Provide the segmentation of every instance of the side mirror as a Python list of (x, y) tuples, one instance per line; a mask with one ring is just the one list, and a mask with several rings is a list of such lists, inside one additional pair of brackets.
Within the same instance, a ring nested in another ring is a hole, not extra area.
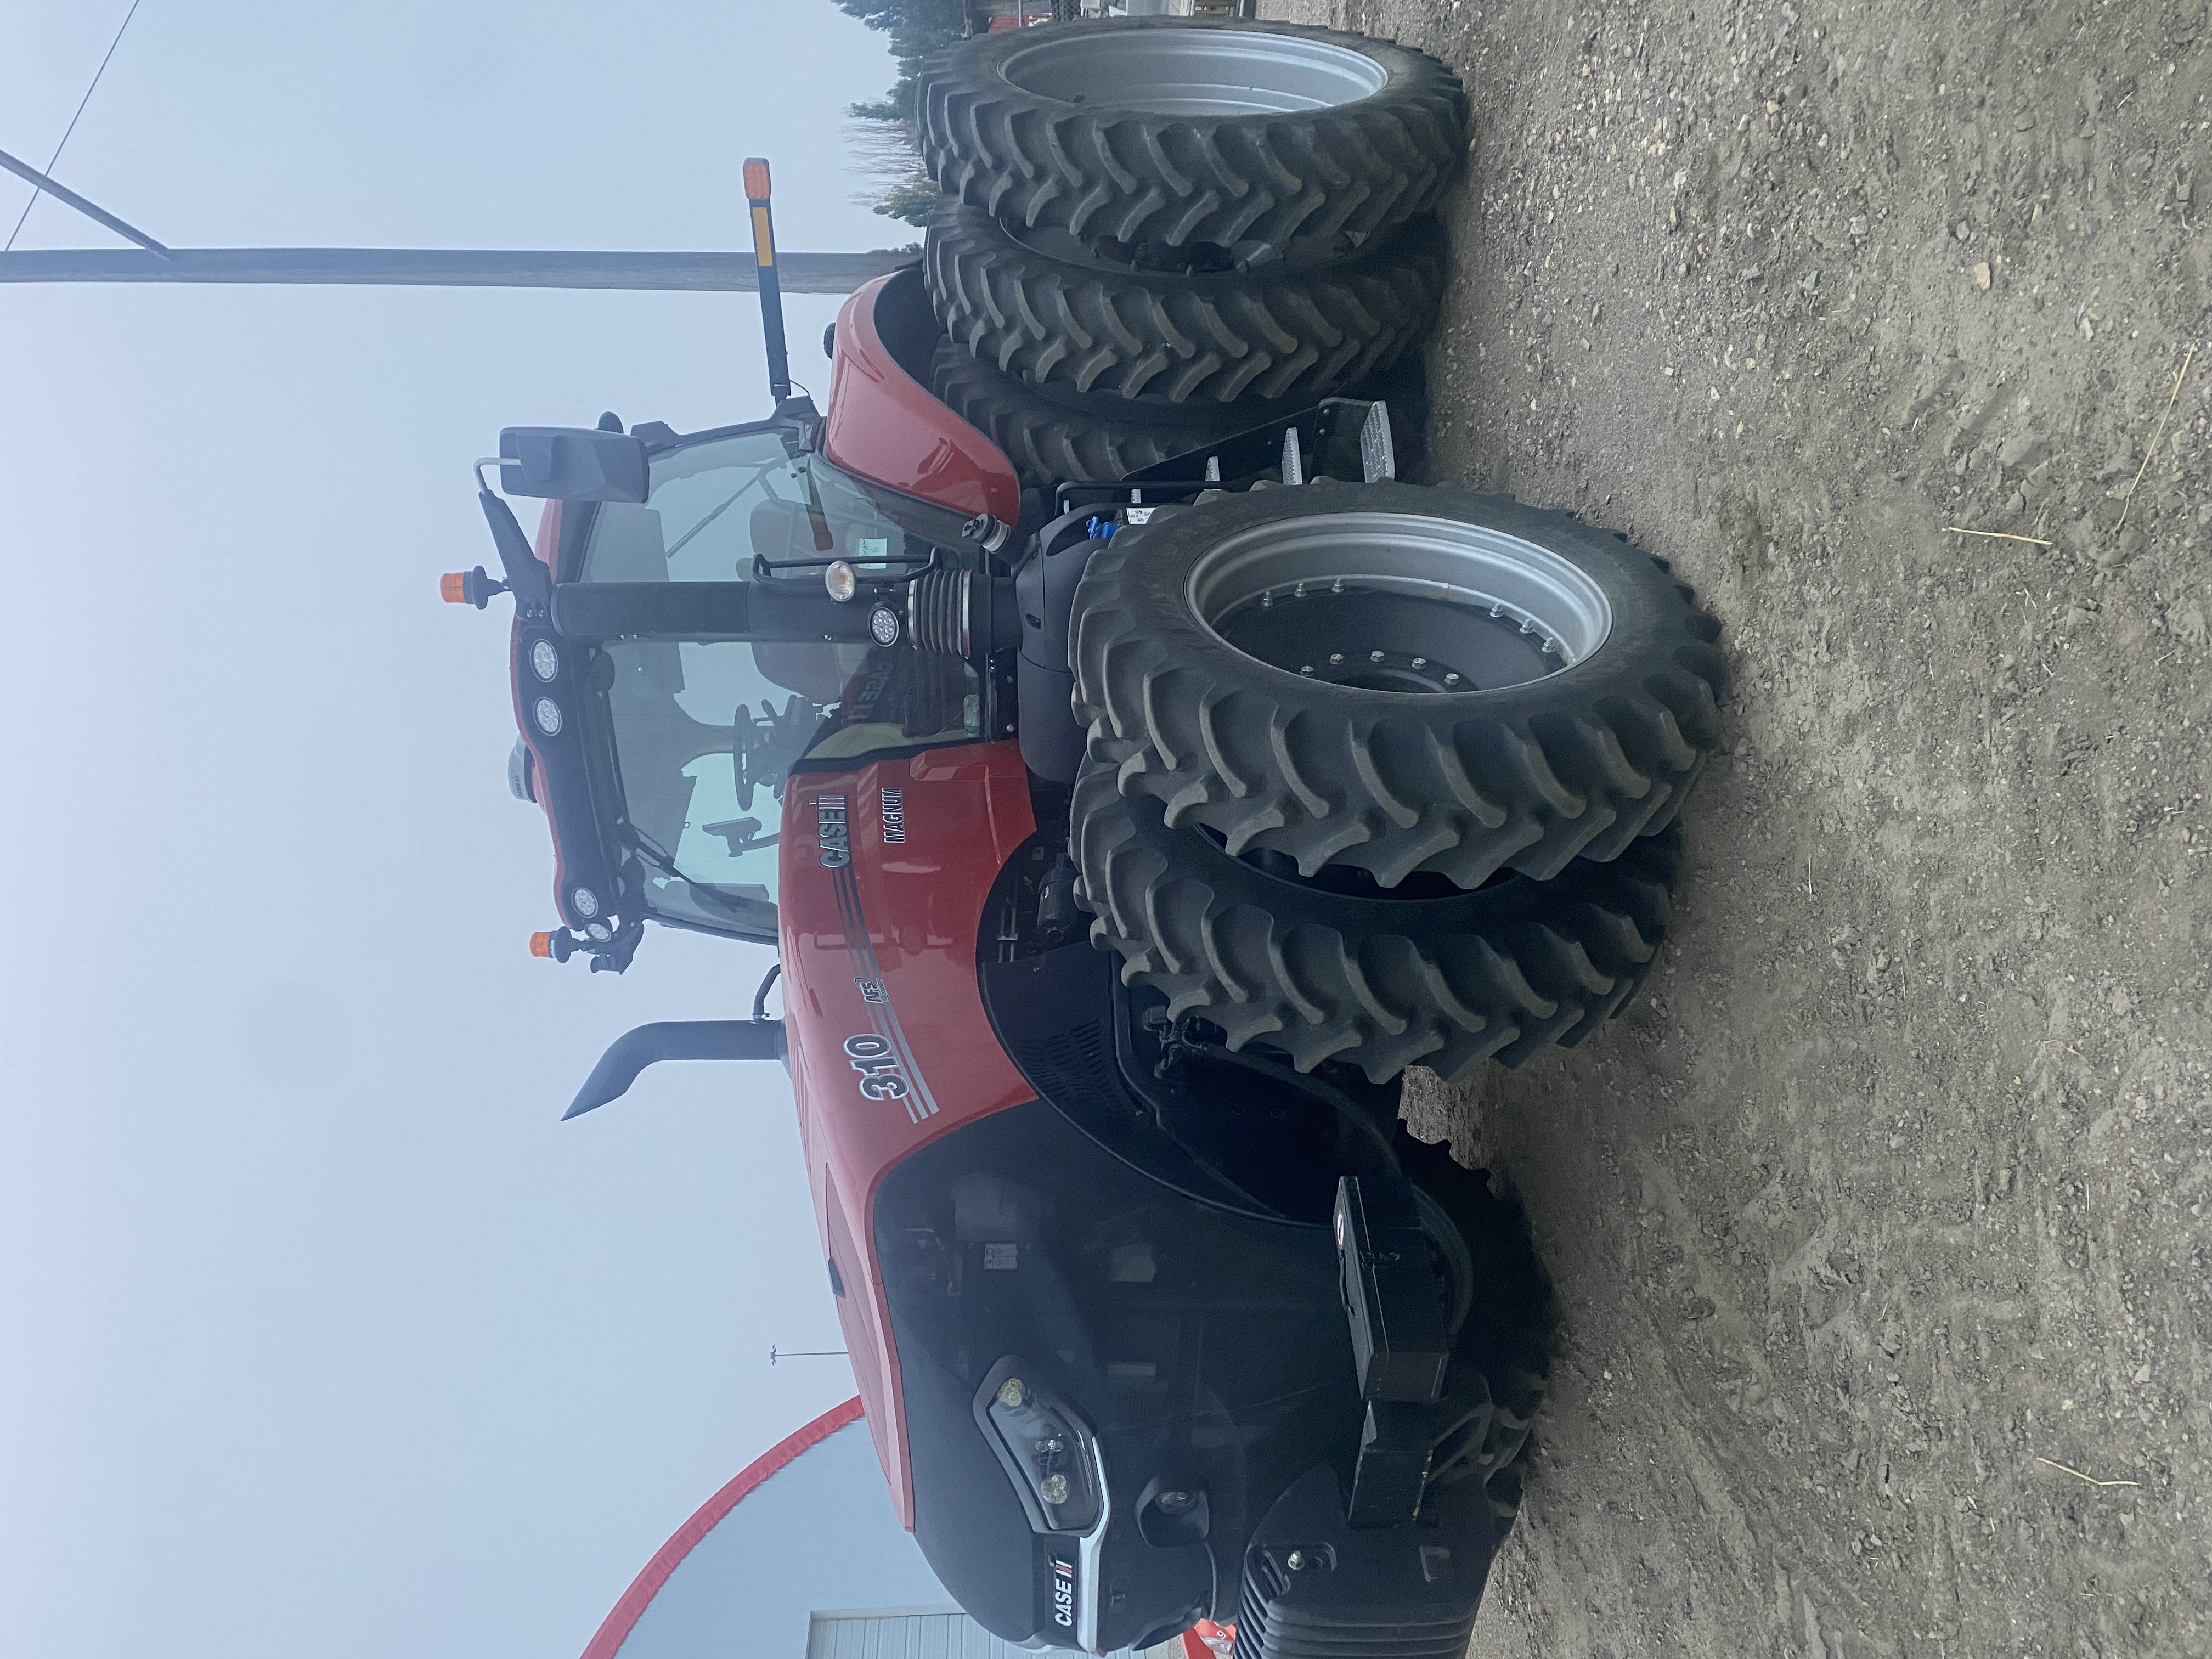
[(516, 428), (501, 430), (499, 447), (501, 489), (506, 495), (592, 501), (644, 502), (650, 490), (646, 444), (635, 436), (593, 429), (546, 428)]

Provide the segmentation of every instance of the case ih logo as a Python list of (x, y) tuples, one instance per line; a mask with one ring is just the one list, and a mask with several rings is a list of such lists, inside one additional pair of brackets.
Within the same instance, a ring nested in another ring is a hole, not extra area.
[(1054, 1556), (1053, 1559), (1052, 1603), (1054, 1622), (1060, 1627), (1071, 1630), (1074, 1627), (1076, 1610), (1076, 1569), (1073, 1563)]
[(820, 865), (834, 869), (849, 866), (851, 860), (847, 803), (842, 796), (824, 796), (816, 799)]

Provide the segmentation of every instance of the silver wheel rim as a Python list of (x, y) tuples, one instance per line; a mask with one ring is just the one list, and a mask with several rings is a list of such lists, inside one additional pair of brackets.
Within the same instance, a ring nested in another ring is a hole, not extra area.
[(1360, 52), (1327, 42), (1261, 31), (1212, 27), (1090, 32), (1045, 37), (1008, 55), (1000, 72), (1010, 84), (1033, 95), (1112, 111), (1183, 117), (1276, 114), (1332, 107), (1372, 96), (1388, 83), (1388, 70)]
[(1186, 592), (1191, 611), (1223, 643), (1283, 672), (1360, 689), (1414, 694), (1495, 690), (1544, 678), (1585, 660), (1603, 644), (1613, 625), (1613, 608), (1601, 586), (1580, 567), (1550, 549), (1496, 528), (1423, 514), (1369, 512), (1316, 514), (1256, 526), (1226, 538), (1196, 562)]

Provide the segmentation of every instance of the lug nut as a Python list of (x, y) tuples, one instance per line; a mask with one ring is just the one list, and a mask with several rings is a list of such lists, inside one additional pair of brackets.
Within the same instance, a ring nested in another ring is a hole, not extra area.
[(1018, 1409), (1024, 1403), (1026, 1396), (1024, 1384), (1018, 1377), (1010, 1377), (1002, 1383), (997, 1392), (996, 1398), (1000, 1405), (1009, 1410)]
[(1385, 653), (1380, 650), (1373, 650), (1369, 654), (1369, 659), (1371, 662), (1379, 663), (1384, 660)]
[(1292, 1550), (1286, 1559), (1286, 1565), (1291, 1571), (1304, 1571), (1308, 1565), (1308, 1559), (1302, 1550)]
[(1311, 676), (1315, 672), (1314, 666), (1310, 664), (1302, 666), (1299, 672), (1302, 675)]
[(1342, 653), (1334, 653), (1330, 655), (1329, 660), (1332, 665), (1340, 665), (1345, 659)]
[(1418, 671), (1426, 665), (1427, 659), (1417, 656), (1411, 659), (1411, 666)]
[(1456, 684), (1462, 678), (1455, 672), (1448, 672), (1444, 677), (1444, 683), (1448, 685)]

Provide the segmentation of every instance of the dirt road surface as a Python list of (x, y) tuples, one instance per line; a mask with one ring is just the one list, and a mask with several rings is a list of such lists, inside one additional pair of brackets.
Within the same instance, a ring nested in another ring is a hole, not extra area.
[(1725, 622), (1735, 678), (1726, 745), (1687, 812), (1692, 854), (1670, 954), (1633, 1010), (1580, 1050), (1416, 1096), (1413, 1116), (1518, 1188), (1560, 1297), (1561, 1348), (1521, 1525), (1495, 1571), (1473, 1650), (1480, 1656), (2212, 1654), (2212, 821), (2205, 809), (2212, 698), (2212, 501), (2205, 161), (2212, 35), (2204, 3), (1747, 4), (1705, 0), (1297, 3), (1267, 9), (1418, 44), (1464, 76), (1479, 124), (1467, 180), (1447, 210), (1458, 276), (1429, 360), (1437, 404), (1429, 473), (1572, 508), (1671, 560)]

